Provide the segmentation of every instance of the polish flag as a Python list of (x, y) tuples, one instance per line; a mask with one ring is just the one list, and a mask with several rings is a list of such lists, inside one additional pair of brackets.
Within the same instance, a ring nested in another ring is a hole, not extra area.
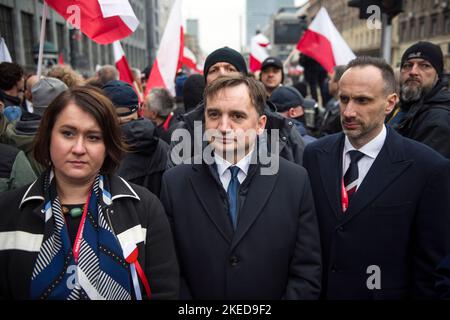
[(156, 58), (153, 64), (149, 78), (146, 87), (145, 96), (153, 87), (161, 87), (166, 89), (173, 95), (175, 95), (175, 79), (177, 71), (181, 67), (183, 59), (184, 43), (184, 37), (182, 21), (182, 0), (175, 0), (174, 4), (172, 8), (160, 43)]
[(296, 48), (304, 54), (314, 59), (322, 65), (329, 73), (333, 73), (333, 68), (337, 65), (344, 65), (356, 57), (355, 55), (342, 37), (330, 18), (326, 9), (323, 6), (319, 11), (314, 19), (297, 44)]
[(137, 29), (139, 22), (128, 0), (45, 0), (47, 4), (60, 14), (66, 20), (76, 28), (81, 30), (87, 37), (100, 44), (109, 44), (113, 42), (127, 37)]
[(128, 83), (133, 86), (134, 80), (131, 70), (122, 47), (120, 43), (120, 41), (115, 41), (113, 44), (113, 48), (115, 63), (115, 65), (119, 73), (119, 78), (120, 80)]
[(202, 74), (203, 72), (197, 66), (196, 58), (194, 54), (189, 48), (185, 47), (184, 48), (183, 60), (183, 65), (197, 73)]
[(251, 44), (249, 60), (249, 67), (251, 72), (255, 72), (261, 69), (262, 62), (269, 56), (267, 49), (270, 44), (269, 39), (261, 33), (256, 34), (251, 40)]

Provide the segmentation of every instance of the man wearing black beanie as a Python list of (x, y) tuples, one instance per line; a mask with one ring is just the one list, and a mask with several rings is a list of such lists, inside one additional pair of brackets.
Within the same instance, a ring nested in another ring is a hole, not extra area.
[(440, 46), (424, 41), (420, 41), (408, 48), (404, 53), (401, 60), (400, 79), (400, 112), (389, 122), (398, 132), (404, 136), (426, 144), (440, 153), (444, 156), (450, 159), (450, 144), (448, 143), (450, 135), (450, 94), (446, 80), (443, 76), (443, 55)]
[[(271, 102), (267, 102), (264, 112), (268, 119), (266, 127), (269, 136), (278, 130), (279, 138), (279, 155), (288, 160), (301, 165), (305, 143), (300, 135), (295, 128), (293, 122), (276, 113), (276, 108)], [(247, 66), (244, 57), (237, 51), (228, 47), (222, 47), (209, 54), (205, 61), (204, 68), (204, 77), (207, 86), (216, 79), (224, 75), (239, 74), (248, 75)], [(180, 160), (187, 160), (194, 156), (200, 156), (196, 152), (201, 152), (203, 145), (197, 145), (204, 142), (195, 140), (194, 132), (197, 132), (197, 126), (202, 125), (204, 130), (205, 110), (203, 100), (196, 108), (180, 116), (177, 128), (187, 130), (191, 136), (191, 152), (187, 154), (182, 153), (177, 153), (180, 149), (175, 147), (180, 142), (172, 142), (168, 164), (169, 168), (181, 163)], [(175, 138), (177, 135), (174, 130)]]
[(222, 75), (234, 73), (241, 73), (247, 76), (247, 67), (244, 59), (242, 55), (238, 52), (228, 47), (224, 47), (218, 49), (214, 51), (206, 58), (204, 66), (204, 76), (207, 84), (211, 82), (217, 78)]

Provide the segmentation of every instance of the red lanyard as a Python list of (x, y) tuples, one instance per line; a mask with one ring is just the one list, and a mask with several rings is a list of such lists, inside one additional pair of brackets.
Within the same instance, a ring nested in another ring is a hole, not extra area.
[(78, 262), (78, 258), (80, 250), (81, 243), (83, 231), (89, 204), (92, 191), (92, 189), (88, 196), (83, 212), (78, 230), (77, 235), (74, 242), (73, 249), (73, 254), (75, 262), (76, 263)]
[(341, 199), (342, 211), (345, 213), (348, 208), (349, 201), (347, 191), (346, 191), (343, 179), (341, 179)]

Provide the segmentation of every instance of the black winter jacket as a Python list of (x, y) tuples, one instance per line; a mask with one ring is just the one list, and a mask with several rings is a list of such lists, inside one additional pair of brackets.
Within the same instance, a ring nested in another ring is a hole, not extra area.
[(155, 135), (155, 127), (151, 121), (146, 119), (138, 119), (126, 123), (121, 126), (125, 139), (130, 148), (130, 150), (122, 161), (117, 173), (126, 180), (141, 186), (145, 187), (155, 194), (159, 196), (161, 185), (161, 180), (167, 164), (167, 156), (169, 145)]
[[(169, 224), (164, 210), (159, 200), (146, 189), (126, 182), (118, 176), (109, 176), (113, 203), (106, 210), (112, 224), (112, 228), (120, 241), (134, 241), (139, 249), (139, 261), (147, 276), (152, 292), (152, 299), (177, 299), (179, 294), (179, 269)], [(0, 194), (0, 207), (2, 211), (0, 218), (0, 299), (29, 299), (32, 271), (42, 243), (44, 230), (43, 201), (43, 175), (31, 185)]]
[(450, 92), (446, 87), (445, 81), (441, 80), (436, 85), (432, 92), (422, 99), (411, 105), (405, 117), (396, 129), (401, 134), (406, 137), (410, 138), (423, 143), (429, 146), (450, 160)]

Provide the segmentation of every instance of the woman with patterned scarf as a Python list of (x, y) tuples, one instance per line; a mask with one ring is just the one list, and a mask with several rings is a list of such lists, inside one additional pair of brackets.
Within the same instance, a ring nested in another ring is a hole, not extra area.
[(35, 160), (48, 168), (31, 186), (0, 194), (0, 298), (17, 299), (177, 299), (179, 287), (179, 270), (169, 224), (163, 208), (157, 197), (146, 189), (132, 184), (113, 174), (119, 163), (125, 147), (122, 142), (120, 129), (112, 103), (97, 89), (86, 87), (74, 87), (60, 94), (48, 107), (43, 116), (34, 146)]

